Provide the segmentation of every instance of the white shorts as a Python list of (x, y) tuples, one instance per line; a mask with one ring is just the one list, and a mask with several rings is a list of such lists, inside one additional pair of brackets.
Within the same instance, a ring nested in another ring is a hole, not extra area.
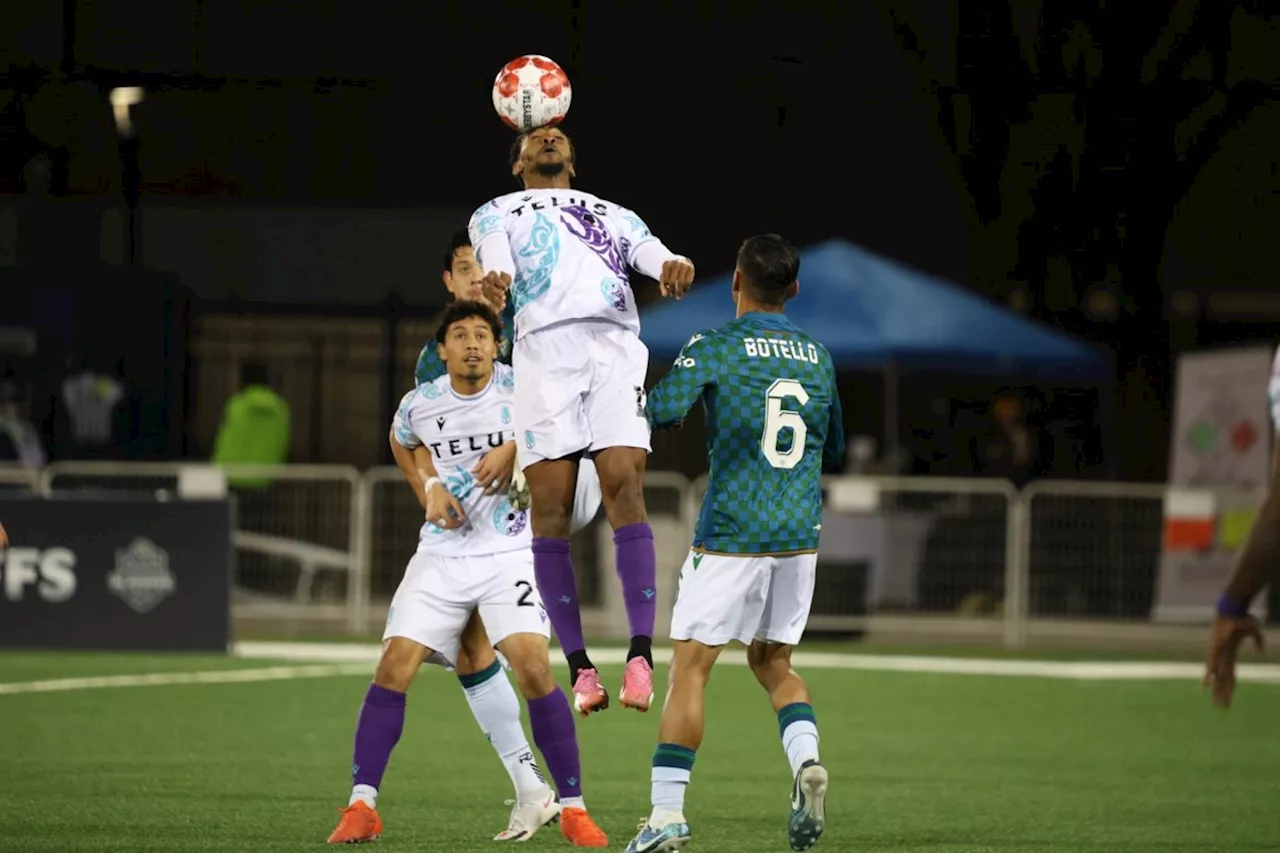
[(433, 650), (430, 662), (451, 667), (456, 660), (461, 636), (473, 610), (478, 610), (491, 643), (495, 646), (513, 634), (530, 633), (550, 638), (548, 616), (536, 586), (532, 551), (523, 549), (498, 554), (473, 557), (443, 557), (417, 553), (411, 560), (392, 600), (383, 637), (384, 642), (393, 637), (404, 637)]
[(754, 640), (791, 645), (798, 644), (804, 632), (810, 612), (815, 582), (817, 555), (812, 553), (787, 556), (731, 556), (690, 552), (681, 570), (669, 636), (674, 640), (694, 640), (708, 646), (719, 646), (735, 640), (748, 645)]
[(556, 459), (583, 451), (594, 452), (616, 446), (650, 449), (650, 431), (644, 411), (648, 350), (636, 334), (625, 328), (608, 322), (574, 322), (553, 326), (525, 335), (514, 343), (512, 361), (516, 377), (514, 423), (522, 467), (541, 460)]

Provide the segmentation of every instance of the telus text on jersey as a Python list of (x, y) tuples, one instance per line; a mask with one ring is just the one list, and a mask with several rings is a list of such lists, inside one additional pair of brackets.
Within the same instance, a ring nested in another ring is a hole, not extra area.
[(589, 202), (571, 195), (564, 196), (552, 196), (547, 200), (532, 201), (532, 196), (521, 197), (522, 204), (512, 209), (510, 213), (520, 217), (527, 208), (533, 211), (541, 211), (551, 208), (555, 208), (575, 206), (585, 208), (599, 216), (604, 216), (608, 214), (608, 207), (605, 203), (597, 201)]
[(465, 454), (479, 452), (499, 447), (506, 442), (514, 440), (514, 431), (500, 431), (485, 435), (475, 436), (432, 442), (427, 445), (437, 459), (451, 458)]
[(819, 356), (817, 346), (812, 343), (804, 344), (795, 340), (764, 338), (742, 338), (747, 357), (776, 357), (809, 362), (813, 364), (819, 364)]

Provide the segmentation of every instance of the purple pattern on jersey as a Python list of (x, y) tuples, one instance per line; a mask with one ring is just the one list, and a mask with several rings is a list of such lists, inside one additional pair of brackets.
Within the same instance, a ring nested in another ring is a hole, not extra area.
[(568, 231), (580, 240), (599, 256), (611, 272), (624, 282), (629, 281), (626, 267), (610, 234), (602, 218), (584, 207), (575, 205), (561, 208), (561, 220)]

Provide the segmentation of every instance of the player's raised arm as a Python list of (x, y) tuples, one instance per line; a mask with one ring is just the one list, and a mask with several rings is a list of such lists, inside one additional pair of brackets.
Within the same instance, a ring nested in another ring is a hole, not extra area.
[(667, 429), (678, 428), (689, 411), (701, 396), (706, 388), (716, 383), (719, 369), (718, 358), (713, 342), (700, 333), (694, 335), (681, 351), (672, 368), (648, 395), (646, 414), (652, 427), (656, 429)]
[(691, 287), (696, 271), (691, 260), (671, 252), (635, 213), (625, 208), (619, 208), (617, 215), (621, 241), (627, 252), (627, 263), (642, 274), (659, 282), (662, 295), (680, 297)]
[(832, 401), (829, 410), (829, 418), (826, 438), (823, 450), (823, 467), (825, 471), (837, 472), (842, 468), (845, 451), (845, 439), (842, 406), (837, 385), (833, 373), (831, 385)]
[[(502, 310), (506, 303), (506, 293), (516, 272), (516, 267), (509, 234), (506, 228), (502, 211), (495, 202), (489, 202), (474, 213), (468, 225), (468, 232), (476, 259), (486, 273), (482, 283), (485, 297)], [(501, 289), (500, 295), (495, 289)]]

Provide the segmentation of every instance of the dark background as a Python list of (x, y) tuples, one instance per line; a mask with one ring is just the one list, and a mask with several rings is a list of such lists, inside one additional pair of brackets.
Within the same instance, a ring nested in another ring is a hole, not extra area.
[[(1081, 403), (1050, 389), (1029, 389), (1041, 408), (1092, 421), (1089, 457), (1053, 473), (1160, 480), (1165, 474), (1173, 357), (1189, 347), (1272, 339), (1280, 306), (1266, 243), (1276, 224), (1280, 23), (1263, 3), (925, 2), (810, 4), (627, 2), (462, 3), (106, 2), (34, 2), (0, 8), (0, 325), (40, 328), (38, 356), (1, 355), (43, 424), (55, 416), (39, 410), (61, 367), (87, 354), (152, 365), (126, 456), (203, 455), (243, 359), (265, 360), (295, 413), (295, 454), (301, 460), (371, 464), (385, 455), (385, 421), (441, 297), (439, 250), (475, 206), (512, 186), (505, 164), (511, 137), (492, 113), (488, 89), (501, 63), (521, 53), (545, 53), (563, 64), (575, 87), (567, 128), (578, 146), (580, 186), (635, 208), (674, 250), (693, 256), (702, 278), (730, 268), (736, 243), (749, 232), (780, 231), (801, 245), (837, 235), (956, 282), (1116, 352), (1116, 387)], [(117, 85), (144, 85), (134, 141), (117, 137), (105, 93)], [(950, 379), (903, 402), (920, 408), (939, 393), (978, 408), (994, 388)], [(852, 419), (881, 423), (874, 381), (850, 377)]]

